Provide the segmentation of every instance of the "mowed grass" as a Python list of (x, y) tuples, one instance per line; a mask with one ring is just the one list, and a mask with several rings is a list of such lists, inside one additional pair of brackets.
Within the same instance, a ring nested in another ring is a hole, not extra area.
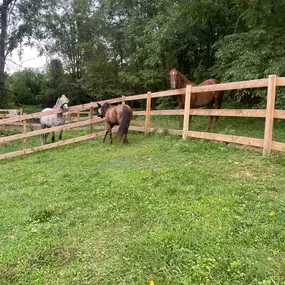
[(87, 141), (0, 162), (0, 284), (149, 284), (152, 279), (156, 285), (177, 284), (285, 284), (285, 232), (284, 227), (285, 209), (284, 180), (285, 156), (274, 154), (269, 157), (263, 157), (260, 152), (239, 149), (223, 144), (191, 139), (184, 141), (175, 136), (161, 135), (146, 136), (132, 132), (129, 136), (130, 145), (126, 146), (117, 141), (112, 145), (101, 143), (101, 139)]

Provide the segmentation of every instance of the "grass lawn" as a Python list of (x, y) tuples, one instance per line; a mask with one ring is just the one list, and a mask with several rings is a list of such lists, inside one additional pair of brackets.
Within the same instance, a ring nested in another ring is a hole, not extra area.
[(274, 154), (269, 157), (263, 157), (260, 152), (239, 149), (219, 143), (191, 139), (184, 141), (175, 136), (161, 135), (151, 135), (147, 137), (142, 134), (131, 133), (129, 137), (130, 145), (126, 146), (117, 141), (114, 145), (102, 144), (100, 140), (92, 140), (0, 162), (0, 284), (149, 284), (152, 279), (156, 285), (194, 284), (285, 284), (285, 279), (285, 172), (285, 156)]

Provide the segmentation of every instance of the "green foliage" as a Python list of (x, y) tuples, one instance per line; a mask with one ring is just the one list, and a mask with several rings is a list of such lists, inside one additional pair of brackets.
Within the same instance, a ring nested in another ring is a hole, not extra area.
[[(44, 102), (56, 97), (59, 92), (68, 94), (73, 104), (94, 100), (101, 100), (125, 95), (145, 93), (149, 90), (155, 91), (169, 89), (167, 66), (178, 64), (178, 69), (194, 82), (199, 83), (210, 77), (215, 77), (223, 82), (263, 78), (273, 73), (283, 77), (284, 71), (284, 41), (283, 31), (285, 27), (283, 16), (285, 12), (285, 2), (278, 0), (271, 1), (257, 0), (229, 0), (171, 1), (167, 0), (119, 1), (115, 2), (111, 0), (89, 1), (70, 0), (57, 2), (57, 9), (52, 5), (42, 17), (36, 17), (36, 35), (42, 52), (60, 57), (63, 63), (64, 74), (60, 73), (58, 79), (54, 76), (52, 87), (46, 86), (39, 97)], [(233, 95), (232, 100), (254, 106), (265, 105), (265, 92), (260, 90), (247, 90)], [(277, 108), (284, 108), (284, 98), (282, 90), (277, 92)]]
[(48, 106), (53, 106), (56, 101), (62, 94), (66, 94), (68, 87), (67, 81), (67, 77), (64, 73), (63, 65), (62, 64), (61, 60), (57, 59), (52, 59), (49, 63), (47, 67), (47, 71), (45, 76), (45, 80), (41, 91), (38, 95), (37, 97), (39, 101), (42, 105), (43, 107)]
[(44, 75), (36, 70), (30, 69), (25, 69), (24, 71), (18, 72), (13, 73), (10, 77), (8, 82), (9, 84), (9, 89), (11, 93), (10, 98), (13, 102), (19, 105), (27, 104), (28, 105), (35, 105), (39, 103), (37, 96), (41, 91), (43, 87)]

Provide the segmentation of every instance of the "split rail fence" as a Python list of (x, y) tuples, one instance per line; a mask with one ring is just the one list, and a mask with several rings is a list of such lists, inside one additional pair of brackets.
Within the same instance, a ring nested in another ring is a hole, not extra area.
[[(142, 111), (134, 111), (134, 115), (141, 115), (145, 116), (145, 124), (143, 127), (135, 126), (130, 126), (129, 130), (143, 132), (148, 135), (152, 130), (162, 134), (166, 130), (155, 130), (151, 128), (151, 116), (160, 115), (179, 115), (184, 117), (183, 126), (182, 130), (169, 129), (166, 133), (177, 135), (181, 135), (183, 139), (190, 137), (233, 143), (263, 148), (263, 155), (270, 154), (271, 150), (281, 151), (285, 151), (285, 143), (272, 140), (273, 127), (274, 119), (285, 119), (285, 110), (275, 110), (275, 104), (276, 86), (285, 86), (285, 77), (279, 77), (271, 74), (268, 78), (262, 79), (203, 86), (188, 86), (185, 88), (144, 94), (128, 96), (107, 100), (105, 100), (111, 103), (120, 103), (124, 104), (128, 101), (141, 100), (146, 100), (146, 110)], [(6, 119), (0, 120), (0, 125), (11, 124), (18, 122), (23, 123), (23, 132), (19, 134), (2, 137), (0, 137), (0, 146), (8, 142), (23, 139), (23, 147), (21, 150), (3, 154), (0, 154), (0, 159), (4, 159), (46, 149), (48, 149), (72, 143), (91, 139), (103, 135), (105, 131), (94, 132), (94, 129), (100, 129), (100, 127), (96, 128), (94, 124), (105, 121), (102, 119), (94, 116), (94, 108), (97, 108), (97, 102), (91, 102), (91, 103), (69, 107), (67, 118), (71, 114), (82, 112), (88, 110), (88, 117), (84, 120), (78, 120), (75, 122), (69, 119), (67, 124), (47, 129), (43, 129), (34, 131), (27, 131), (27, 120), (37, 118), (51, 114), (61, 113), (60, 109), (46, 112), (39, 112), (31, 114), (24, 114)], [(262, 88), (267, 88), (267, 105), (266, 109), (190, 109), (191, 95), (193, 93), (210, 92), (214, 91), (255, 88)], [(265, 118), (264, 139), (214, 133), (193, 131), (189, 130), (189, 115), (210, 116), (252, 117)], [(31, 148), (27, 148), (27, 138), (56, 131), (75, 129), (84, 126), (89, 126), (89, 134), (70, 139)], [(171, 96), (178, 96), (186, 93), (185, 106), (185, 110), (151, 110), (151, 100), (155, 98)]]

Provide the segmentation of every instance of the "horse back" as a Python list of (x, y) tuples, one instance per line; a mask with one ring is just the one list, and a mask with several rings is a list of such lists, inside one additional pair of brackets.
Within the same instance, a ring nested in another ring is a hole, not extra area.
[(132, 115), (132, 110), (130, 106), (126, 105), (120, 104), (121, 105), (113, 106), (110, 108), (108, 110), (105, 117), (107, 122), (111, 124), (112, 125), (116, 125), (120, 124), (121, 121), (124, 113), (125, 112), (127, 113), (129, 118), (131, 119)]
[[(192, 93), (191, 100), (191, 108), (197, 108), (202, 107), (208, 105), (213, 105), (216, 100), (221, 101), (224, 91), (207, 91), (203, 92), (197, 93)], [(218, 80), (214, 79), (208, 79), (195, 86), (201, 86), (208, 85), (217, 84), (221, 83)]]
[(208, 79), (206, 80), (196, 86), (210, 85), (215, 84), (219, 84), (220, 82), (218, 80), (214, 79)]

